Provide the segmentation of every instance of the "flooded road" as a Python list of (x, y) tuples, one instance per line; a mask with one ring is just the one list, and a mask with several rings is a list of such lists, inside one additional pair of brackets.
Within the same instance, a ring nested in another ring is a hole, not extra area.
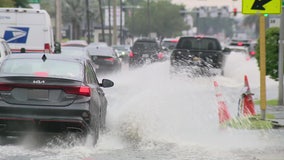
[[(284, 159), (284, 130), (251, 130), (223, 129), (219, 128), (217, 109), (218, 109), (213, 82), (218, 82), (232, 117), (237, 115), (238, 100), (242, 92), (244, 75), (248, 76), (252, 92), (256, 93), (254, 99), (259, 99), (259, 73), (255, 59), (248, 60), (245, 56), (237, 54), (231, 54), (227, 59), (225, 70), (225, 76), (218, 76), (206, 78), (200, 78), (170, 77), (169, 72), (169, 62), (158, 63), (134, 70), (130, 70), (126, 67), (122, 73), (105, 76), (115, 81), (115, 86), (104, 90), (109, 101), (107, 120), (107, 130), (101, 134), (97, 145), (94, 147), (89, 144), (84, 144), (70, 145), (70, 142), (56, 140), (45, 143), (40, 143), (40, 139), (30, 136), (20, 142), (0, 146), (0, 160), (56, 160), (60, 159), (69, 160), (185, 160), (236, 160), (253, 160)], [(277, 98), (277, 83), (269, 79), (267, 81), (267, 98)]]

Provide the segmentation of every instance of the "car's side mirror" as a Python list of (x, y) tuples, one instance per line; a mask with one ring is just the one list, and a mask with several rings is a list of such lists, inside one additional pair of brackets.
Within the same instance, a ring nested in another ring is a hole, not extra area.
[(106, 88), (114, 86), (114, 82), (108, 79), (104, 79), (103, 78), (102, 83), (99, 84), (100, 86)]
[(226, 47), (223, 49), (223, 53), (228, 54), (231, 52), (231, 49)]

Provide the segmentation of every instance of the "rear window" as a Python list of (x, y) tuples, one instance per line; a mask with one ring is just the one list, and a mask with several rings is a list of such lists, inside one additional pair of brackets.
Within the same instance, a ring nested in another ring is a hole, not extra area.
[(161, 45), (168, 48), (175, 48), (177, 44), (177, 41), (162, 41)]
[(179, 49), (199, 50), (221, 50), (221, 46), (217, 39), (211, 38), (197, 38), (191, 37), (193, 38), (182, 38), (180, 39), (178, 44), (176, 48)]
[(157, 50), (159, 47), (157, 43), (153, 41), (136, 41), (134, 45), (133, 46), (133, 50)]
[(8, 59), (3, 62), (1, 69), (0, 67), (0, 72), (3, 73), (21, 75), (41, 76), (48, 77), (59, 77), (75, 79), (82, 79), (83, 75), (81, 69), (82, 71), (82, 65), (79, 63), (74, 62), (70, 61), (66, 61), (49, 59), (44, 62), (40, 59)]

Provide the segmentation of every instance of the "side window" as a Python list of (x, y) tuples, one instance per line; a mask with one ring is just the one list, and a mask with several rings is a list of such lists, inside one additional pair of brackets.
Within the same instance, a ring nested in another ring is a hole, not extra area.
[(88, 83), (94, 84), (94, 83), (98, 85), (100, 83), (98, 81), (92, 65), (88, 62), (86, 65), (86, 79)]

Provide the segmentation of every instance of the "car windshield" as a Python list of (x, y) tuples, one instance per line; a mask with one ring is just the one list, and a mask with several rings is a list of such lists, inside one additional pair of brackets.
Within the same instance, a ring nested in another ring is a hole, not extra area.
[(7, 59), (7, 60), (3, 62), (0, 72), (3, 73), (15, 75), (39, 76), (50, 77), (59, 77), (75, 79), (82, 79), (83, 75), (82, 74), (82, 66), (78, 63), (70, 61), (67, 61), (50, 59), (43, 61), (40, 59)]
[(180, 43), (178, 44), (176, 48), (179, 49), (185, 48), (191, 50), (196, 50), (194, 49), (201, 50), (221, 50), (221, 47), (217, 41), (218, 40), (216, 40), (212, 38), (193, 38), (195, 37), (189, 38), (185, 37), (180, 39)]

